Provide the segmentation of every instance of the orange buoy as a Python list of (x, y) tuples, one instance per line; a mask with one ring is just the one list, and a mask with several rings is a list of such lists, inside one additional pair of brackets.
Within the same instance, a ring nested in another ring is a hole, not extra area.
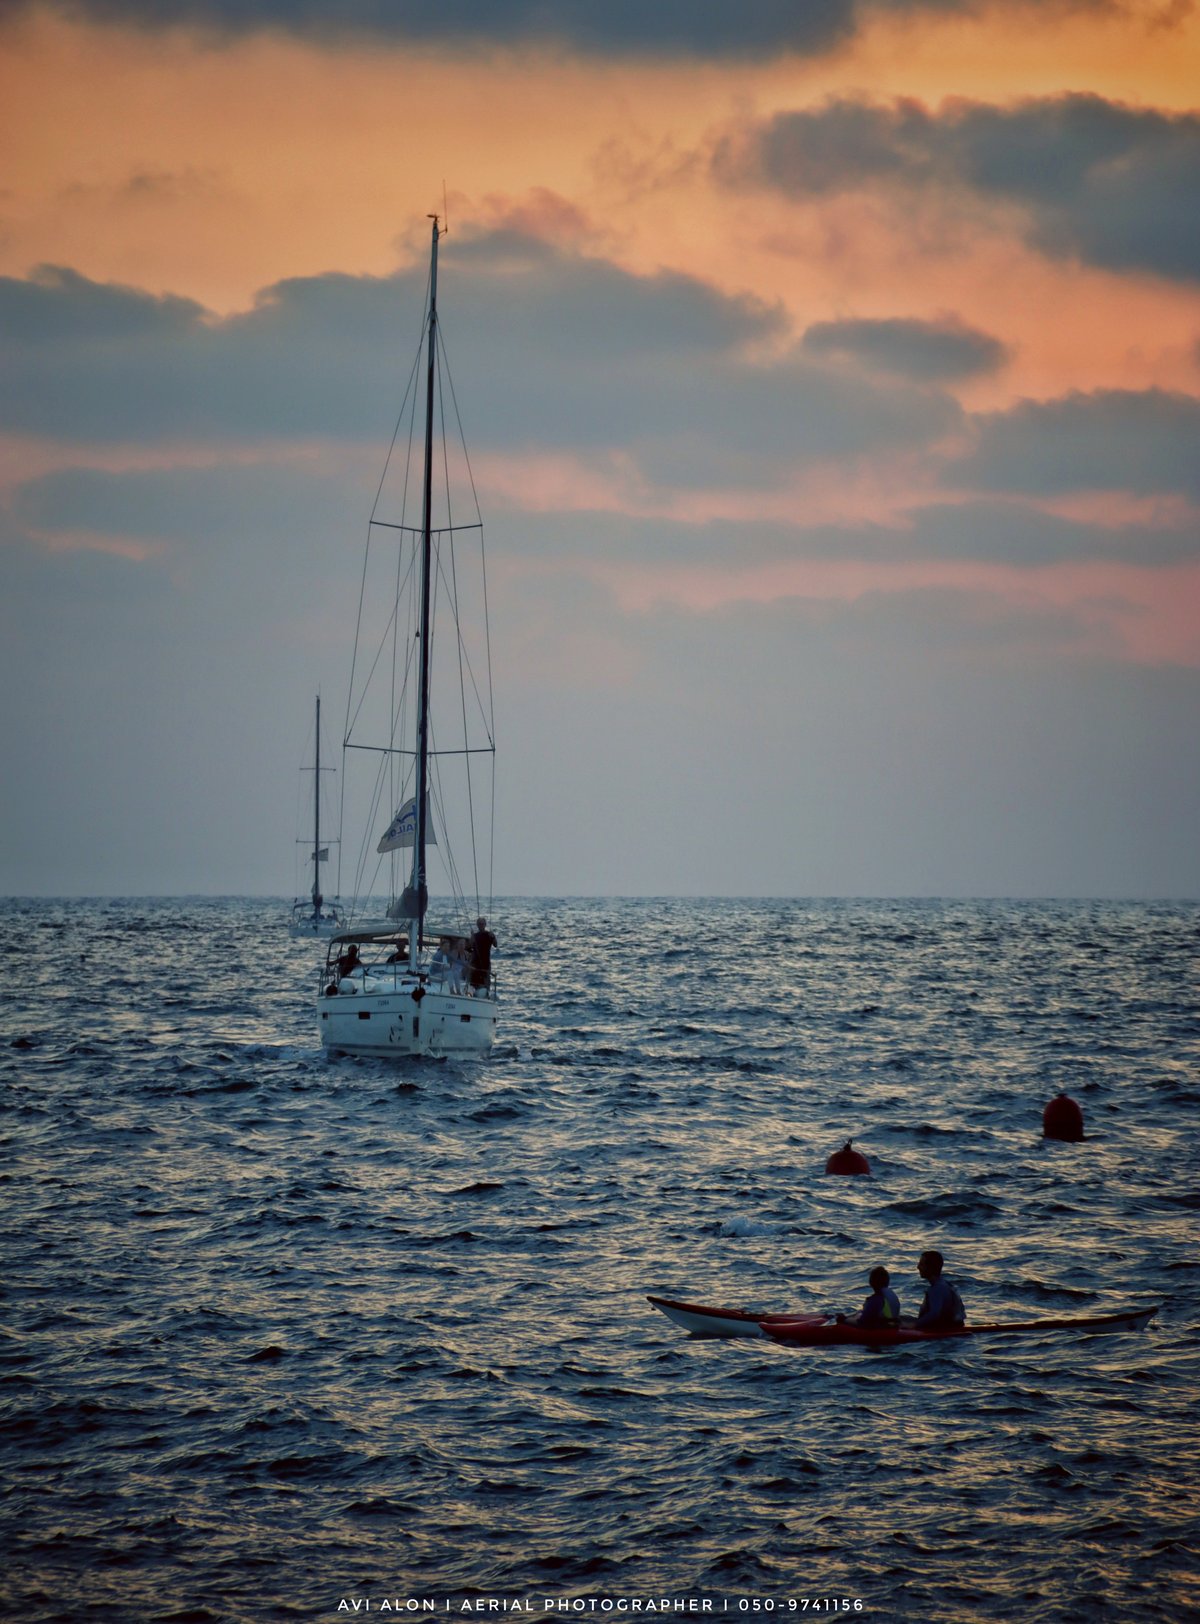
[(826, 1174), (847, 1175), (864, 1175), (870, 1173), (870, 1166), (864, 1155), (852, 1149), (852, 1142), (848, 1139), (845, 1146), (828, 1158), (825, 1169)]
[(1043, 1112), (1043, 1137), (1070, 1142), (1078, 1142), (1084, 1138), (1083, 1117), (1080, 1106), (1063, 1091), (1046, 1105)]

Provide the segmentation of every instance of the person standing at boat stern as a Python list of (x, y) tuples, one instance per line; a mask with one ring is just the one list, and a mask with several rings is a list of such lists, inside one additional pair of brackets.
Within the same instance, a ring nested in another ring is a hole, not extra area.
[(481, 991), (486, 991), (490, 983), (492, 950), (497, 947), (497, 940), (493, 932), (487, 928), (487, 918), (481, 915), (476, 921), (476, 929), (470, 939), (471, 958), (470, 983), (472, 994), (476, 995)]
[(912, 1326), (919, 1330), (952, 1329), (965, 1324), (965, 1309), (957, 1289), (943, 1274), (944, 1260), (942, 1254), (934, 1249), (921, 1253), (918, 1263), (918, 1274), (927, 1282), (927, 1289), (919, 1312)]

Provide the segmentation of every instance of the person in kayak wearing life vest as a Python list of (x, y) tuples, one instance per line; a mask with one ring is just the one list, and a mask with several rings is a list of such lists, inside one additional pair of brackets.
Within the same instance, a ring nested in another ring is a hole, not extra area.
[(901, 1314), (899, 1299), (889, 1285), (890, 1275), (886, 1268), (879, 1266), (870, 1271), (869, 1280), (873, 1292), (866, 1300), (861, 1311), (853, 1322), (861, 1326), (885, 1329), (894, 1329), (899, 1326)]
[(886, 1268), (877, 1265), (869, 1274), (869, 1283), (872, 1288), (872, 1295), (867, 1298), (859, 1314), (850, 1318), (841, 1314), (836, 1315), (837, 1324), (847, 1323), (869, 1328), (894, 1329), (900, 1324), (901, 1314), (899, 1300), (895, 1292), (889, 1288), (890, 1275)]
[(927, 1282), (927, 1289), (918, 1316), (910, 1323), (917, 1330), (952, 1329), (965, 1324), (965, 1312), (961, 1297), (954, 1286), (943, 1274), (944, 1260), (942, 1254), (934, 1249), (922, 1253), (918, 1262), (918, 1274)]

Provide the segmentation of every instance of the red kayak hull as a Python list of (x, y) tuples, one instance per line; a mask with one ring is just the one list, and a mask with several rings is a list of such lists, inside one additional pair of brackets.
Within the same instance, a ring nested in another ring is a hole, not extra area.
[(820, 1324), (807, 1318), (790, 1321), (776, 1317), (762, 1323), (764, 1334), (776, 1341), (793, 1346), (818, 1347), (851, 1345), (882, 1347), (921, 1342), (949, 1341), (985, 1335), (1036, 1333), (1067, 1330), (1089, 1334), (1136, 1331), (1144, 1328), (1157, 1311), (1157, 1305), (1110, 1315), (1069, 1318), (1052, 1318), (1033, 1321), (971, 1324), (960, 1327), (934, 1330), (868, 1328), (825, 1318)]

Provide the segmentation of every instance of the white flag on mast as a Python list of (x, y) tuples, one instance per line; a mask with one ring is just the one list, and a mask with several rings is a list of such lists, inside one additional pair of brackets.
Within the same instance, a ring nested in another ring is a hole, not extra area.
[[(402, 804), (376, 847), (378, 855), (402, 848), (410, 848), (414, 845), (416, 836), (416, 806), (414, 797)], [(433, 846), (437, 843), (432, 821), (427, 820), (426, 843)]]

